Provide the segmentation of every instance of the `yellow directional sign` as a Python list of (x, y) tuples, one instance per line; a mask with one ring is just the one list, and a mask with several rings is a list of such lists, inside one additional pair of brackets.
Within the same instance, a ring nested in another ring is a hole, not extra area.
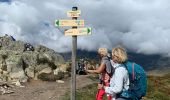
[(79, 10), (75, 10), (77, 11), (68, 11), (67, 14), (68, 17), (80, 17), (81, 11)]
[(65, 36), (76, 35), (90, 35), (91, 33), (92, 28), (80, 28), (76, 29), (69, 29), (65, 31)]
[(56, 20), (55, 22), (55, 26), (84, 26), (84, 20)]

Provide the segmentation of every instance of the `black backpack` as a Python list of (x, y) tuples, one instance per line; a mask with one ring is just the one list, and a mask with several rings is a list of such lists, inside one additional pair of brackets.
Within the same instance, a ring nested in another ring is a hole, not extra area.
[(31, 44), (27, 43), (23, 46), (25, 46), (24, 49), (24, 51), (34, 51), (34, 48)]

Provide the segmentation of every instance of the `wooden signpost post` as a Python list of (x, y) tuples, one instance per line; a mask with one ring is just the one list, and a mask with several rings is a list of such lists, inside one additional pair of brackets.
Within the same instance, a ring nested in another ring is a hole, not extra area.
[(79, 8), (77, 7), (72, 7), (72, 11), (68, 11), (67, 14), (68, 17), (72, 17), (72, 20), (56, 20), (55, 22), (55, 26), (60, 27), (67, 26), (71, 26), (72, 28), (73, 29), (69, 29), (65, 31), (65, 36), (72, 36), (72, 62), (71, 77), (71, 100), (76, 100), (76, 59), (77, 43), (77, 36), (82, 35), (90, 35), (92, 33), (92, 29), (90, 28), (77, 28), (78, 26), (82, 26), (80, 27), (84, 26), (84, 20), (77, 20), (78, 17), (80, 17), (81, 11), (77, 9)]

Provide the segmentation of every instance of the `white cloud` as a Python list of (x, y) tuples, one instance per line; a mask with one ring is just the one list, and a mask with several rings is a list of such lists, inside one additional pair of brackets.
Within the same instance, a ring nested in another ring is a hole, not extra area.
[(71, 9), (71, 7), (75, 5), (82, 11), (82, 15), (80, 19), (85, 19), (85, 23), (87, 27), (93, 27), (93, 34), (90, 36), (86, 36), (78, 37), (78, 48), (81, 49), (91, 50), (95, 50), (100, 47), (106, 47), (110, 49), (116, 45), (121, 44), (125, 46), (129, 50), (140, 53), (151, 54), (159, 54), (166, 55), (170, 54), (170, 46), (168, 46), (170, 43), (170, 15), (168, 12), (170, 9), (170, 0), (107, 0), (70, 0), (22, 0), (13, 0), (10, 4), (4, 3), (0, 3), (0, 34), (4, 34), (9, 33), (15, 37), (20, 40), (28, 41), (34, 44), (42, 44), (56, 50), (56, 51), (61, 52), (71, 51), (71, 46), (72, 44), (71, 37), (65, 37), (62, 32), (63, 32), (65, 28), (59, 28), (59, 31), (54, 25), (54, 21), (57, 19), (67, 19), (66, 12)]

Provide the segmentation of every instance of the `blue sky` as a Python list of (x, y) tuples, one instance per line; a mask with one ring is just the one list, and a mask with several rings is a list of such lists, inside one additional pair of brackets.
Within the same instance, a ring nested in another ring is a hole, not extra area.
[[(170, 11), (170, 0), (82, 0), (23, 0), (1, 0), (0, 7), (0, 35), (8, 34), (14, 36), (18, 40), (29, 42), (33, 44), (41, 44), (53, 49), (58, 52), (64, 52), (71, 51), (71, 37), (66, 37), (63, 33), (65, 29), (69, 29), (69, 27), (63, 28), (58, 28), (54, 26), (54, 21), (57, 19), (68, 19), (66, 12), (73, 6), (77, 5), (82, 12), (80, 19), (85, 19), (85, 27), (92, 27), (93, 31), (91, 36), (84, 36), (78, 37), (78, 48), (83, 50), (96, 51), (100, 47), (106, 47), (110, 49), (118, 45), (122, 45), (131, 51), (139, 53), (148, 54), (153, 54), (170, 55), (170, 19), (169, 21), (170, 15), (167, 11)], [(7, 3), (3, 2), (7, 1)], [(10, 1), (10, 5), (8, 2)]]

